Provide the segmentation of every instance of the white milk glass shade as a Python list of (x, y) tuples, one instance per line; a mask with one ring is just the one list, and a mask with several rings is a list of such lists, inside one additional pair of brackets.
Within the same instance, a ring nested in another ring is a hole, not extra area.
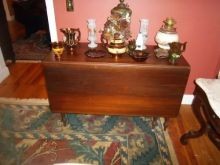
[(96, 35), (96, 24), (95, 19), (89, 19), (87, 20), (88, 24), (88, 40), (89, 42), (88, 47), (92, 49), (97, 47), (96, 40), (97, 40)]
[(175, 42), (179, 42), (179, 37), (177, 33), (169, 33), (158, 31), (155, 38), (156, 43), (157, 43), (159, 48), (165, 49), (169, 50), (170, 48), (169, 43)]
[(146, 49), (146, 44), (148, 37), (148, 30), (149, 20), (147, 19), (140, 19), (140, 33), (142, 34), (143, 40), (143, 47), (142, 45), (143, 48), (141, 49)]

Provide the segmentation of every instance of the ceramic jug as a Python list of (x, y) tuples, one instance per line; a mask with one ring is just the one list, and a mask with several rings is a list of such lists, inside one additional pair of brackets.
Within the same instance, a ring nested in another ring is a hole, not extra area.
[(79, 42), (81, 37), (81, 33), (79, 29), (80, 28), (63, 28), (59, 30), (64, 34), (64, 42), (67, 48), (69, 48), (71, 50), (77, 45), (78, 45)]
[(168, 52), (169, 54), (169, 61), (171, 64), (175, 64), (177, 59), (181, 57), (181, 54), (185, 51), (186, 45), (187, 42), (182, 43), (178, 42), (171, 42), (173, 43), (169, 43), (170, 49)]
[(185, 51), (186, 46), (187, 42), (182, 43), (178, 42), (171, 42), (173, 43), (169, 43), (170, 48), (169, 53), (171, 55), (175, 53), (175, 54), (180, 55)]

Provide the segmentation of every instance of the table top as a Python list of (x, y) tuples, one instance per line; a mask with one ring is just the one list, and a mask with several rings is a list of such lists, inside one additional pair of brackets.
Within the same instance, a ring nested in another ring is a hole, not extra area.
[[(160, 59), (155, 56), (154, 52), (155, 46), (147, 46), (147, 51), (149, 52), (149, 56), (147, 60), (143, 62), (135, 62), (129, 55), (125, 54), (120, 57), (116, 58), (106, 52), (106, 56), (102, 58), (94, 58), (88, 57), (84, 54), (88, 49), (88, 43), (81, 43), (72, 54), (66, 51), (64, 52), (60, 61), (57, 60), (52, 52), (43, 62), (48, 93), (51, 108), (53, 112), (70, 113), (97, 114), (124, 115), (141, 115), (156, 116), (173, 117), (177, 116), (180, 108), (182, 98), (190, 70), (190, 68), (183, 56), (179, 59), (175, 65), (170, 64), (167, 59)], [(99, 46), (98, 49), (106, 50), (103, 47)]]
[(112, 57), (112, 55), (108, 53), (106, 49), (103, 47), (99, 45), (97, 49), (98, 50), (105, 50), (107, 54), (103, 57), (97, 58), (93, 58), (86, 56), (85, 52), (89, 49), (88, 47), (88, 43), (80, 43), (74, 50), (73, 54), (66, 50), (63, 53), (60, 61), (57, 60), (52, 51), (49, 56), (44, 59), (43, 63), (53, 63), (60, 64), (77, 63), (81, 63), (100, 65), (130, 65), (137, 66), (135, 65), (142, 66), (153, 66), (157, 65), (159, 67), (174, 67), (176, 68), (181, 67), (179, 68), (185, 67), (189, 67), (188, 63), (183, 56), (180, 57), (175, 65), (170, 64), (167, 58), (163, 59), (159, 58), (156, 57), (154, 51), (156, 47), (155, 45), (148, 45), (146, 50), (149, 54), (148, 58), (144, 61), (142, 62), (138, 62), (131, 58), (128, 54), (124, 54), (120, 57)]

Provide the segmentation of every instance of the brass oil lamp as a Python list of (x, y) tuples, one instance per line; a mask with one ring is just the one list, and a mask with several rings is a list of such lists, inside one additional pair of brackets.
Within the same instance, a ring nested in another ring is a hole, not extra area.
[(164, 25), (160, 28), (155, 37), (155, 40), (158, 46), (158, 50), (157, 48), (156, 53), (157, 57), (162, 58), (167, 58), (169, 54), (168, 52), (170, 48), (169, 43), (176, 42), (180, 41), (179, 40), (179, 36), (176, 31), (176, 28), (173, 26), (177, 23), (176, 22), (173, 18), (165, 18), (167, 19), (163, 21)]

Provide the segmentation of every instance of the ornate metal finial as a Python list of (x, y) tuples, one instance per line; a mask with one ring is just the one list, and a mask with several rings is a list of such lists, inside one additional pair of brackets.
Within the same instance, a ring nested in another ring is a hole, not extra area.
[(120, 2), (117, 6), (117, 7), (122, 8), (126, 8), (126, 6), (124, 2), (124, 0), (119, 0)]

